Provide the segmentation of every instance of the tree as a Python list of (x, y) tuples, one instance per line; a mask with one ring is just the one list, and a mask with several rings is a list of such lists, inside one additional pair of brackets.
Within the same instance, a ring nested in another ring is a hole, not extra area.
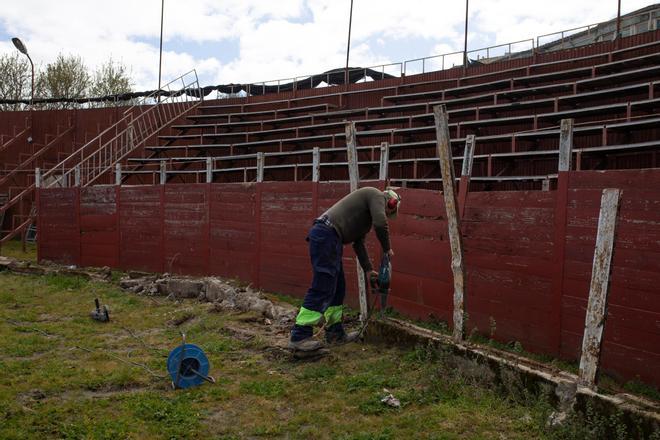
[[(120, 62), (115, 63), (111, 57), (108, 61), (95, 71), (92, 85), (90, 91), (91, 97), (100, 97), (120, 94), (132, 92), (132, 83), (126, 71), (126, 67)], [(108, 105), (101, 102), (100, 105)], [(118, 104), (117, 100), (114, 104)]]
[[(12, 55), (4, 54), (0, 57), (0, 99), (14, 100), (29, 99), (31, 91), (31, 71), (29, 63), (22, 55), (16, 53)], [(24, 108), (24, 104), (17, 104), (0, 104), (0, 110), (19, 110)]]
[[(40, 97), (47, 98), (59, 98), (70, 99), (83, 98), (87, 96), (87, 92), (91, 82), (89, 74), (85, 65), (80, 57), (71, 55), (66, 57), (60, 53), (55, 62), (47, 65), (45, 71), (40, 74), (37, 87)], [(63, 101), (47, 106), (51, 108), (73, 108), (77, 107), (76, 103)]]

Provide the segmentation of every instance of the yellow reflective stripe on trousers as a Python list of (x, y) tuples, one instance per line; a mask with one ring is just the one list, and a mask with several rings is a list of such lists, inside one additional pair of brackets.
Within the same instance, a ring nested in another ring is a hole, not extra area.
[(343, 311), (343, 305), (338, 306), (332, 306), (328, 307), (324, 313), (326, 323), (326, 327), (342, 321), (342, 317)]
[(303, 326), (313, 326), (319, 323), (323, 315), (321, 313), (301, 307), (299, 313), (296, 318), (296, 324)]

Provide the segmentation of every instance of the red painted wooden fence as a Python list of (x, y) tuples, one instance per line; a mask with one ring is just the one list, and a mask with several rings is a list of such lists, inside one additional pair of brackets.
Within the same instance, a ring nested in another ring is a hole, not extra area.
[[(656, 386), (660, 385), (660, 169), (644, 170), (560, 173), (557, 191), (481, 192), (467, 194), (462, 222), (467, 279), (466, 290), (467, 332), (476, 330), (503, 342), (519, 341), (525, 349), (574, 360), (579, 357), (590, 281), (601, 190), (607, 186), (623, 190), (613, 262), (607, 322), (605, 327), (601, 368), (623, 379), (639, 378)], [(299, 296), (304, 295), (311, 277), (305, 238), (312, 220), (349, 191), (346, 183), (271, 182), (255, 184), (202, 184), (42, 189), (39, 193), (39, 259), (65, 263), (195, 275), (212, 274), (240, 279), (266, 290)], [(446, 219), (441, 194), (435, 190), (399, 189), (403, 200), (398, 218), (391, 222), (394, 272), (390, 303), (399, 312), (416, 318), (452, 321), (452, 283)], [(349, 287), (348, 303), (356, 306), (355, 257), (350, 247), (346, 247), (344, 265)], [(375, 265), (380, 256), (373, 236), (368, 245)]]

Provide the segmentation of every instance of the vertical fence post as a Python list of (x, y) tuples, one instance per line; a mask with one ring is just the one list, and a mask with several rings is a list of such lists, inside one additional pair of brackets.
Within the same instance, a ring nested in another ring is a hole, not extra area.
[(450, 142), (447, 111), (445, 105), (434, 106), (434, 115), (436, 130), (437, 146), (443, 183), (443, 193), (447, 218), (452, 258), (451, 264), (454, 282), (453, 309), (453, 338), (455, 342), (461, 342), (464, 338), (464, 282), (465, 278), (464, 269), (462, 243), (460, 232), (460, 220), (458, 215), (455, 188), (454, 170)]
[(320, 151), (319, 147), (315, 147), (313, 148), (312, 159), (312, 181), (315, 182), (319, 182), (320, 178)]
[(380, 148), (380, 161), (379, 176), (379, 180), (383, 181), (387, 181), (389, 176), (388, 177), (389, 155), (389, 142), (382, 142)]
[(555, 331), (553, 345), (557, 356), (561, 355), (562, 323), (562, 303), (564, 279), (566, 238), (567, 219), (568, 215), (567, 209), (568, 199), (569, 173), (571, 166), (571, 162), (573, 143), (573, 119), (564, 119), (561, 121), (560, 138), (559, 144), (560, 148), (558, 162), (558, 175), (555, 210), (553, 258), (556, 274), (553, 280), (553, 327)]
[(75, 166), (74, 171), (74, 186), (79, 187), (80, 187), (81, 183), (81, 173), (80, 166), (79, 164)]
[(213, 159), (209, 156), (206, 160), (206, 183), (212, 183), (213, 179)]
[(167, 179), (166, 166), (166, 162), (165, 160), (161, 160), (160, 163), (160, 184), (163, 185), (165, 184)]
[(467, 135), (466, 139), (459, 189), (458, 198), (459, 214), (460, 218), (463, 218), (465, 210), (467, 197), (469, 189), (473, 160), (475, 147), (475, 135)]
[[(349, 173), (350, 191), (352, 192), (358, 189), (359, 181), (359, 168), (357, 155), (355, 122), (348, 122), (345, 128), (347, 152), (347, 157)], [(359, 260), (356, 256), (356, 261), (358, 280), (358, 288), (360, 311), (360, 319), (363, 323), (367, 319), (368, 313), (368, 306), (366, 292), (365, 274), (360, 265)]]
[(596, 376), (599, 365), (603, 330), (605, 325), (612, 255), (614, 247), (616, 227), (621, 193), (620, 189), (604, 189), (602, 193), (595, 252), (593, 262), (592, 273), (582, 346), (579, 374), (579, 384), (594, 389)]
[[(40, 204), (41, 180), (41, 169), (36, 167), (35, 172), (35, 195), (36, 217), (36, 221), (37, 225), (44, 225), (40, 220), (41, 208)], [(41, 237), (37, 241), (37, 261), (40, 262), (42, 257), (41, 244), (44, 238), (42, 229), (41, 233)]]
[(258, 152), (256, 157), (257, 161), (257, 168), (256, 181), (259, 183), (263, 182), (264, 174), (264, 164), (265, 160), (264, 153), (262, 152)]
[(115, 170), (115, 185), (120, 186), (121, 184), (122, 179), (122, 175), (121, 164), (120, 163), (116, 163)]
[(558, 169), (560, 171), (570, 171), (571, 169), (573, 140), (573, 131), (574, 119), (561, 119), (560, 138), (559, 164)]

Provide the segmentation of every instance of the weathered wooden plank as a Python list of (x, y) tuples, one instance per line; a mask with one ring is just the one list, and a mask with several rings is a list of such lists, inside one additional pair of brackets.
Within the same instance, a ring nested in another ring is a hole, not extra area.
[[(356, 143), (356, 131), (354, 122), (348, 122), (345, 128), (348, 166), (349, 170), (350, 190), (352, 192), (358, 189), (360, 179), (359, 174)], [(366, 292), (365, 275), (356, 256), (356, 268), (358, 279), (358, 292), (360, 308), (360, 319), (363, 323), (367, 319), (368, 313), (368, 306)]]
[(454, 284), (453, 337), (456, 342), (462, 341), (464, 337), (464, 325), (463, 321), (464, 309), (464, 272), (463, 253), (460, 230), (460, 220), (458, 216), (457, 203), (455, 188), (454, 169), (449, 136), (447, 111), (444, 105), (434, 106), (434, 116), (436, 129), (437, 147), (443, 182), (443, 192), (447, 217), (450, 244), (452, 255), (452, 270), (454, 278)]
[(389, 142), (382, 142), (380, 148), (380, 159), (379, 176), (379, 180), (384, 181), (388, 179), (389, 155)]
[(586, 171), (572, 172), (570, 176), (570, 189), (577, 189), (583, 188), (588, 189), (602, 189), (606, 187), (616, 187), (622, 190), (630, 189), (635, 190), (642, 188), (647, 190), (660, 191), (660, 173), (653, 169), (636, 169), (634, 170), (617, 170), (595, 171)]
[(573, 140), (573, 131), (574, 119), (563, 119), (562, 118), (560, 128), (559, 162), (558, 172), (571, 171)]
[(471, 177), (472, 169), (475, 147), (475, 136), (472, 134), (466, 136), (466, 139), (462, 166), (461, 176)]
[(582, 348), (582, 353), (580, 362), (579, 383), (585, 386), (594, 387), (599, 362), (601, 346), (601, 340), (605, 322), (609, 284), (611, 259), (614, 246), (619, 203), (621, 191), (617, 189), (605, 189), (602, 196), (597, 239), (593, 263), (592, 275)]
[(320, 176), (320, 163), (321, 165), (320, 156), (320, 149), (319, 147), (315, 147), (313, 148), (312, 161), (313, 165), (312, 166), (312, 181), (315, 182), (319, 182)]
[(525, 191), (498, 191), (486, 192), (474, 192), (470, 194), (468, 207), (477, 207), (482, 206), (486, 207), (509, 208), (517, 209), (521, 207), (532, 208), (544, 208), (553, 209), (556, 200), (556, 196), (554, 192)]

